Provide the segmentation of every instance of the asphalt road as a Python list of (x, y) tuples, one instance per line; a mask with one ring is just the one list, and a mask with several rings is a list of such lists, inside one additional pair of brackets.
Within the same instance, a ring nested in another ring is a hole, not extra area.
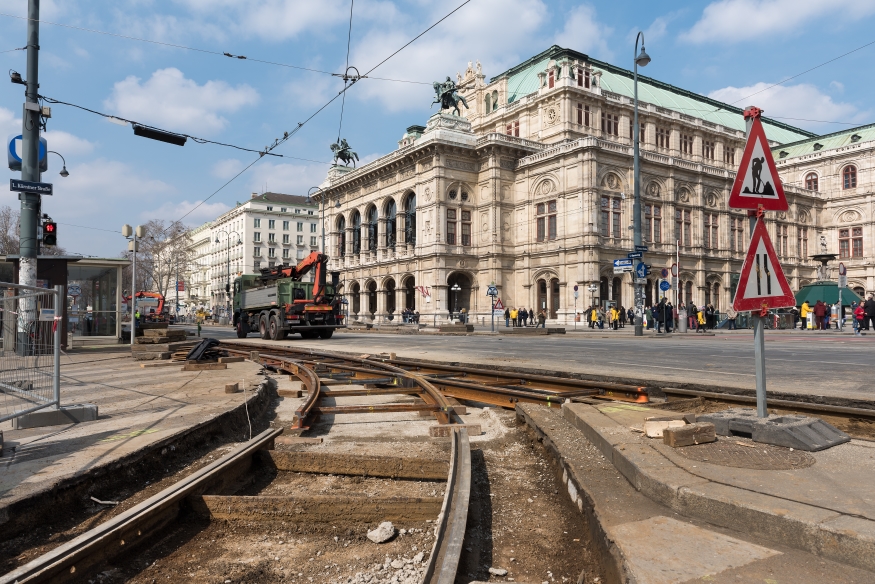
[[(755, 389), (753, 334), (702, 336), (691, 334), (636, 338), (627, 334), (592, 333), (523, 337), (476, 335), (469, 336), (376, 334), (336, 332), (331, 340), (303, 341), (297, 335), (277, 344), (364, 353), (395, 352), (398, 356), (501, 366), (508, 365), (614, 376), (627, 379), (657, 381), (665, 385), (672, 382), (697, 383), (751, 389)], [(875, 400), (875, 383), (871, 380), (875, 363), (875, 336), (859, 337), (802, 332), (792, 333), (766, 331), (766, 355), (767, 389), (775, 391)], [(230, 328), (204, 327), (202, 335), (223, 339), (236, 337)], [(246, 342), (274, 344), (270, 341), (262, 341), (253, 334)]]

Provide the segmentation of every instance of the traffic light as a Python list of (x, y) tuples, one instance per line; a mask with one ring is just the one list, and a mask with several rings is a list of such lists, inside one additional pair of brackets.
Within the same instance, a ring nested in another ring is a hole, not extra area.
[(45, 222), (43, 225), (43, 238), (42, 243), (46, 246), (57, 246), (57, 224), (54, 222)]

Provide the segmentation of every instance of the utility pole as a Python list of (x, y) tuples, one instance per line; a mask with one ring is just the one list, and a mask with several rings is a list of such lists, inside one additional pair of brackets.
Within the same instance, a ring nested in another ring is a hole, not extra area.
[[(41, 120), (41, 113), (38, 101), (39, 0), (29, 0), (28, 5), (27, 39), (26, 100), (23, 107), (22, 124), (22, 160), (21, 181), (40, 182), (39, 159), (39, 135)], [(40, 210), (40, 194), (23, 192), (19, 194), (20, 212), (19, 284), (34, 287), (37, 281), (37, 256), (38, 252), (37, 227)], [(35, 302), (32, 298), (24, 300), (23, 312), (30, 313), (36, 310)], [(19, 341), (27, 343), (27, 331), (18, 331)], [(27, 317), (18, 321), (23, 323), (31, 318)]]

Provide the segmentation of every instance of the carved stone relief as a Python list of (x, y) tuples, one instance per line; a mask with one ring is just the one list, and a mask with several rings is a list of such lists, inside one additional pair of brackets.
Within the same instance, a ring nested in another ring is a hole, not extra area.
[(660, 195), (660, 185), (654, 181), (649, 183), (647, 190), (648, 195), (658, 198)]
[(861, 217), (859, 213), (854, 210), (847, 210), (841, 214), (839, 220), (844, 223), (848, 223), (852, 222), (859, 221)]
[(620, 190), (622, 183), (615, 173), (608, 173), (603, 180), (603, 186), (611, 190)]

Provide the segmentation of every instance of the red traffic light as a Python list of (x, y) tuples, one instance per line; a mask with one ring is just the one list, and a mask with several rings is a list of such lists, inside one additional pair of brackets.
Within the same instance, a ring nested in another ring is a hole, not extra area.
[(44, 231), (50, 233), (54, 233), (56, 230), (56, 224), (52, 222), (48, 222), (44, 224)]
[(42, 241), (43, 245), (48, 246), (57, 246), (57, 224), (54, 222), (47, 222), (49, 221), (43, 223), (43, 228)]

